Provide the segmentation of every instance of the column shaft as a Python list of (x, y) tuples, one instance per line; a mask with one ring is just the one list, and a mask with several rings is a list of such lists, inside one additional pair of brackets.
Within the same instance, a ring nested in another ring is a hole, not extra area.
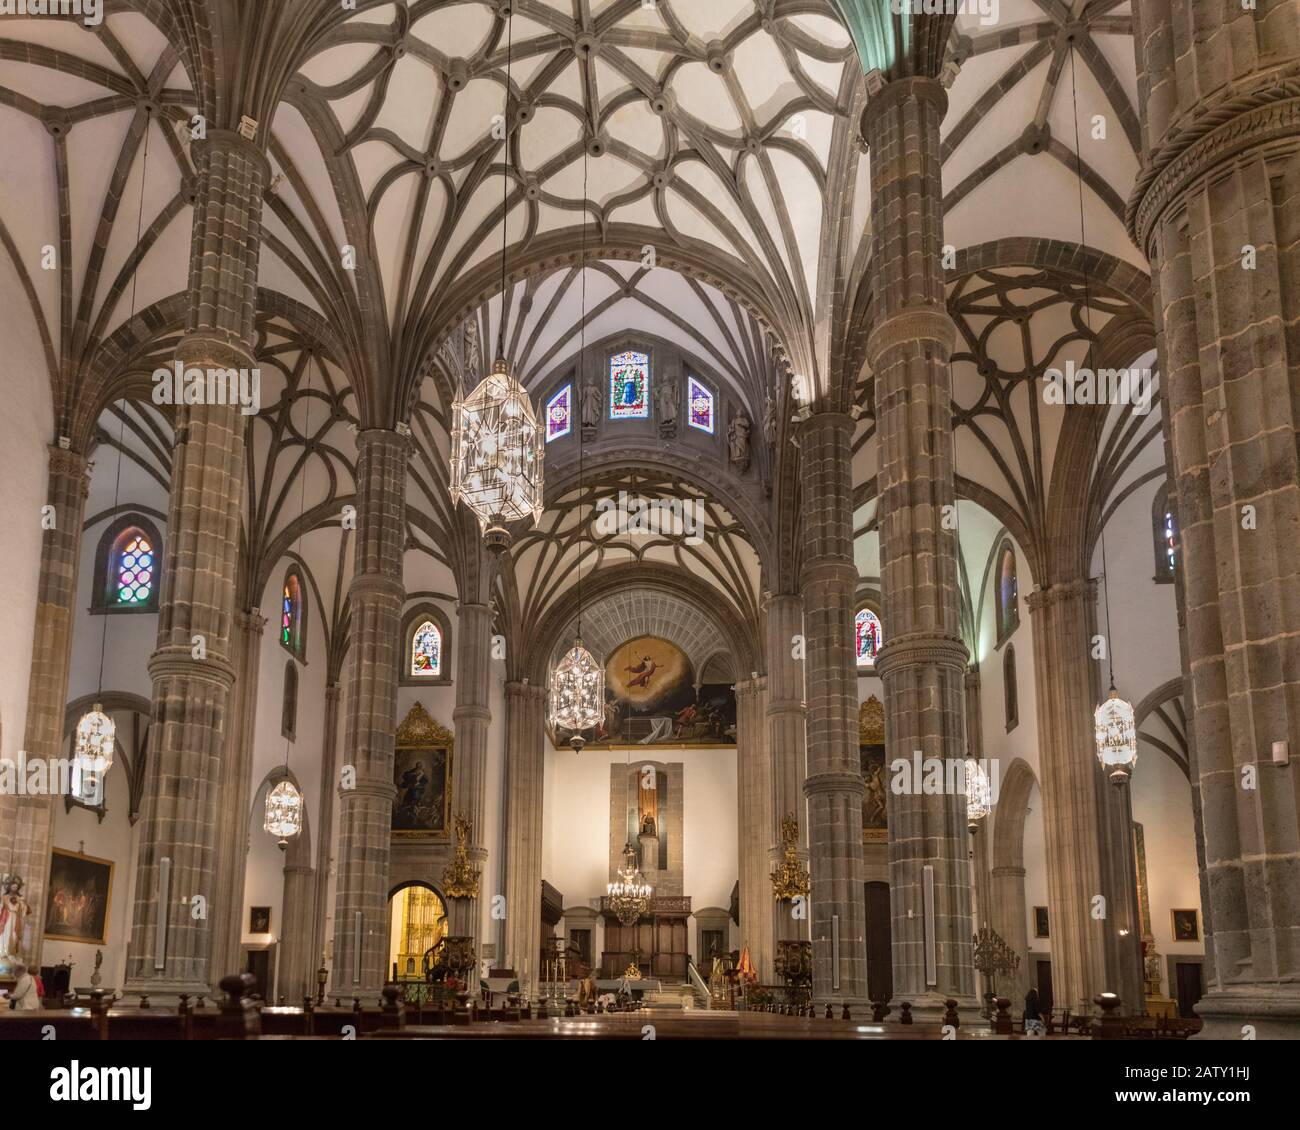
[(866, 995), (865, 912), (861, 803), (864, 789), (857, 743), (857, 676), (852, 644), (852, 625), (857, 572), (852, 558), (851, 419), (846, 415), (825, 413), (811, 417), (801, 428), (801, 476), (805, 551), (802, 577), (807, 670), (807, 776), (803, 787), (808, 803), (815, 999), (864, 1000)]
[[(738, 869), (740, 888), (740, 946), (747, 946), (760, 974), (771, 975), (773, 950), (772, 917), (773, 892), (769, 874), (769, 857), (771, 842), (771, 778), (767, 737), (767, 679), (761, 677), (736, 683), (737, 703)], [(699, 955), (704, 961), (709, 955)]]
[(350, 588), (351, 632), (343, 769), (350, 769), (354, 787), (341, 786), (332, 983), (336, 994), (374, 996), (387, 978), (388, 891), (390, 866), (394, 744), (403, 594), (402, 575), (407, 440), (394, 431), (361, 431), (358, 442), (357, 485), (358, 495), (354, 577)]
[[(888, 757), (910, 763), (915, 753), (947, 764), (966, 757), (963, 680), (968, 656), (960, 635), (955, 526), (944, 509), (954, 505), (951, 370), (955, 329), (947, 311), (942, 262), (943, 226), (939, 127), (948, 101), (937, 79), (911, 78), (888, 83), (873, 93), (862, 120), (871, 160), (875, 324), (868, 343), (868, 357), (874, 372), (879, 436), (880, 535), (886, 640), (876, 664), (884, 686)], [(947, 996), (969, 1001), (975, 989), (971, 950), (970, 883), (964, 797), (957, 789), (927, 796), (916, 789), (888, 796), (894, 996), (930, 1005)], [(933, 919), (927, 920), (927, 890), (932, 894)]]
[[(771, 803), (766, 831), (768, 839), (768, 874), (784, 858), (780, 835), (780, 822), (789, 813), (799, 821), (799, 857), (807, 863), (808, 824), (803, 787), (806, 774), (806, 715), (804, 682), (805, 664), (804, 649), (798, 646), (804, 635), (803, 602), (799, 595), (772, 595), (766, 602), (767, 714)], [(792, 915), (790, 903), (777, 903), (773, 897), (769, 881), (770, 929), (769, 966), (759, 966), (760, 977), (774, 978), (770, 958), (775, 956), (776, 940), (807, 940), (809, 919)]]
[[(488, 741), (491, 713), (489, 704), (492, 612), (487, 604), (462, 602), (458, 607), (459, 636), (456, 687), (456, 704), (453, 714), (456, 739), (457, 770), (453, 784), (456, 813), (464, 813), (471, 822), (470, 857), (482, 873), (487, 852), (484, 846), (486, 807), (486, 777)], [(453, 899), (450, 906), (451, 932), (455, 935), (474, 937), (477, 943), (481, 936), (480, 899)]]
[[(89, 470), (84, 456), (56, 447), (49, 448), (47, 503), (54, 508), (54, 525), (45, 531), (43, 538), (24, 743), (28, 761), (60, 758), (63, 744), (75, 606)], [(30, 909), (21, 951), (29, 963), (38, 964), (40, 960), (56, 796), (0, 796), (0, 857), (24, 882), (23, 895)]]
[(513, 963), (517, 975), (523, 979), (526, 961), (529, 979), (536, 983), (540, 960), (541, 924), (540, 917), (541, 903), (545, 745), (544, 715), (546, 694), (542, 687), (511, 681), (505, 687), (506, 754), (505, 887), (507, 903), (502, 956)]

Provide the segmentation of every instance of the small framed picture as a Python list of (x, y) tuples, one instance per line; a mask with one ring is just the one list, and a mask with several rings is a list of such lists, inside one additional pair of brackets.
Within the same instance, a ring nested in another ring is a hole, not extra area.
[(1035, 933), (1035, 938), (1050, 938), (1049, 929), (1048, 908), (1044, 906), (1035, 906), (1033, 909), (1033, 914)]
[(1196, 942), (1200, 941), (1198, 909), (1171, 909), (1172, 937), (1175, 942)]
[(268, 934), (271, 930), (271, 908), (267, 906), (254, 906), (250, 908), (249, 934)]

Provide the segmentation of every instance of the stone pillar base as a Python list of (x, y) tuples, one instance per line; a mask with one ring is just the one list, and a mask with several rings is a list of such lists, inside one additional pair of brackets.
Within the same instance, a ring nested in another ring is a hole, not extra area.
[(1300, 986), (1277, 987), (1276, 986), (1234, 988), (1226, 991), (1208, 993), (1193, 1009), (1204, 1022), (1203, 1030), (1192, 1038), (1203, 1040), (1242, 1040), (1246, 1026), (1254, 1027), (1254, 1039), (1300, 1040)]

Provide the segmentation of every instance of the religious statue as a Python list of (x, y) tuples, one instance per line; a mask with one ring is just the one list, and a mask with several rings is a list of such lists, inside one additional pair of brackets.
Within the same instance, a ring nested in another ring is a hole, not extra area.
[(747, 416), (742, 412), (732, 417), (728, 431), (728, 441), (730, 460), (738, 472), (743, 473), (748, 469), (750, 458), (750, 435), (751, 425)]
[(102, 979), (101, 969), (103, 961), (103, 955), (101, 950), (97, 949), (95, 953), (94, 966), (90, 982), (93, 989), (100, 986)]
[(657, 830), (654, 815), (648, 812), (642, 816), (640, 834), (643, 836), (657, 836)]
[(23, 881), (15, 875), (0, 876), (0, 968), (8, 969), (20, 963), (23, 941), (23, 931), (30, 910), (22, 895)]
[(667, 439), (674, 435), (680, 397), (680, 390), (677, 380), (667, 380), (659, 385), (655, 395), (656, 409), (661, 434)]
[(582, 386), (581, 397), (581, 421), (584, 429), (595, 430), (598, 426), (600, 418), (600, 393), (597, 384), (593, 381), (588, 381)]
[(775, 445), (778, 433), (776, 409), (776, 403), (770, 392), (765, 397), (764, 417), (763, 428), (764, 440), (769, 447)]

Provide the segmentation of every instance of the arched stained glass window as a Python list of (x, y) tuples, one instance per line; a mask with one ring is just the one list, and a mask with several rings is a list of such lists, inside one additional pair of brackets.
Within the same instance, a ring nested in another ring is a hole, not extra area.
[(694, 377), (688, 377), (688, 387), (689, 423), (691, 427), (713, 434), (715, 429), (714, 397), (712, 392)]
[(1013, 646), (1008, 646), (1005, 653), (1003, 662), (1005, 726), (1008, 733), (1018, 725), (1018, 690), (1015, 651)]
[(572, 426), (572, 384), (567, 384), (546, 403), (546, 443), (551, 442), (569, 434)]
[(627, 351), (611, 356), (609, 362), (609, 414), (611, 419), (648, 419), (650, 391), (650, 359), (647, 354), (635, 351)]
[(880, 620), (876, 613), (867, 608), (863, 608), (855, 615), (855, 653), (858, 666), (873, 666), (883, 640)]
[(122, 532), (116, 539), (111, 557), (113, 582), (115, 587), (115, 604), (125, 607), (139, 607), (148, 604), (155, 584), (156, 562), (156, 549), (146, 532), (137, 527), (130, 527)]
[(305, 601), (301, 580), (295, 569), (286, 575), (282, 590), (281, 611), (281, 643), (291, 654), (302, 657), (305, 631)]
[(442, 633), (439, 627), (431, 620), (425, 620), (416, 629), (412, 637), (410, 672), (413, 677), (437, 678), (442, 674), (443, 644)]
[(999, 644), (1011, 635), (1019, 623), (1017, 567), (1015, 552), (1012, 543), (1008, 540), (1003, 542), (998, 554), (998, 569), (996, 581), (995, 601), (997, 617), (997, 639)]

